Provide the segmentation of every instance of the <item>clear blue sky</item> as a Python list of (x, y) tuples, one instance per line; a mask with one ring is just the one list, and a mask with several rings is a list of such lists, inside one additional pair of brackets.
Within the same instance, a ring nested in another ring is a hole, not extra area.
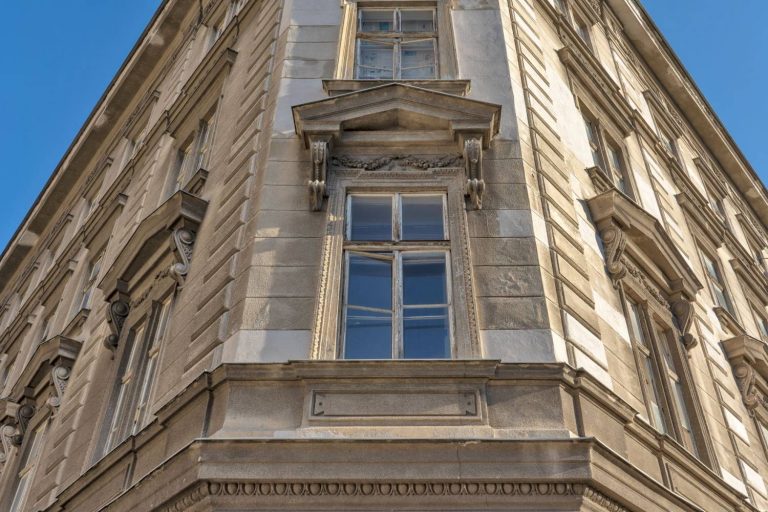
[[(161, 0), (45, 0), (8, 2), (4, 6), (4, 28), (0, 33), (0, 66), (4, 76), (0, 83), (0, 111), (4, 117), (0, 134), (0, 180), (0, 248), (5, 246), (97, 101), (151, 17)], [(765, 93), (768, 88), (768, 39), (764, 36), (768, 22), (768, 2), (764, 0), (644, 0), (644, 4), (764, 182), (768, 177), (768, 157), (765, 122), (768, 117), (768, 104)]]

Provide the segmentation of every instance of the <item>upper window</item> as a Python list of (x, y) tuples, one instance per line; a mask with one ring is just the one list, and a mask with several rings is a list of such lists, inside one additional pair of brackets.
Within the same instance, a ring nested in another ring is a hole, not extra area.
[(437, 22), (435, 9), (416, 8), (411, 9), (401, 8), (386, 9), (372, 8), (360, 8), (358, 12), (355, 77), (359, 79), (433, 79), (438, 77), (437, 38)]
[(450, 269), (450, 246), (448, 238), (445, 195), (440, 194), (352, 194), (347, 197), (347, 217), (345, 251), (345, 282), (343, 306), (343, 332), (342, 355), (345, 359), (436, 358), (451, 358), (452, 349)]
[(83, 278), (83, 282), (78, 299), (73, 310), (73, 314), (83, 309), (89, 309), (91, 302), (91, 296), (96, 285), (96, 281), (101, 269), (101, 262), (102, 256), (100, 255), (88, 263), (87, 271)]
[(167, 197), (184, 188), (188, 182), (199, 169), (203, 169), (207, 165), (208, 157), (210, 151), (211, 133), (210, 119), (204, 119), (199, 122), (197, 129), (177, 151), (171, 174), (169, 179)]
[(702, 260), (707, 274), (707, 278), (712, 296), (716, 304), (728, 311), (731, 315), (735, 315), (722, 274), (719, 263), (715, 259), (705, 252), (701, 252)]
[(614, 186), (620, 191), (629, 197), (633, 199), (624, 153), (620, 145), (606, 133), (594, 119), (585, 115), (583, 118), (594, 165), (600, 168), (611, 180)]

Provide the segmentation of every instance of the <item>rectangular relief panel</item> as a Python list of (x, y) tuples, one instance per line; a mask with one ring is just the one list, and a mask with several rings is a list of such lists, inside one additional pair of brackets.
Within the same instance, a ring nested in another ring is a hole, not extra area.
[(310, 389), (307, 395), (307, 421), (309, 425), (327, 424), (362, 425), (382, 424), (387, 425), (451, 425), (470, 424), (475, 425), (485, 423), (485, 416), (484, 394), (479, 386), (456, 388), (452, 386), (407, 387), (366, 384), (367, 385), (322, 387)]

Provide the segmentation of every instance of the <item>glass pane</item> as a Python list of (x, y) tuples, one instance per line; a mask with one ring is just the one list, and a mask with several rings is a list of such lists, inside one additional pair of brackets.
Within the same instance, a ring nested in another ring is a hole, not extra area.
[(448, 307), (440, 308), (419, 308), (405, 309), (403, 313), (403, 357), (407, 359), (439, 359), (450, 358), (450, 337)]
[(434, 39), (423, 40), (401, 43), (401, 77), (404, 79), (429, 79), (435, 77), (435, 52)]
[(666, 428), (662, 411), (658, 385), (656, 381), (653, 365), (650, 357), (644, 357), (644, 361), (648, 391), (650, 394), (649, 398), (650, 402), (649, 407), (649, 413), (653, 426), (662, 433), (666, 433)]
[(380, 309), (390, 311), (392, 307), (392, 262), (363, 256), (355, 254), (349, 254), (349, 271), (347, 297), (346, 301), (349, 305)]
[(402, 240), (444, 240), (443, 201), (443, 196), (410, 196), (406, 195), (401, 197), (402, 205)]
[(384, 241), (392, 240), (392, 196), (351, 196), (349, 240)]
[(392, 317), (390, 313), (374, 312), (347, 307), (344, 355), (344, 359), (392, 359)]
[(395, 30), (394, 25), (394, 10), (382, 10), (362, 9), (360, 12), (360, 24), (359, 31), (364, 32), (392, 32)]
[(646, 342), (643, 330), (642, 330), (640, 313), (638, 305), (632, 302), (629, 302), (629, 321), (630, 333), (633, 339), (645, 346)]
[(357, 67), (357, 78), (362, 79), (394, 79), (393, 68), (394, 45), (390, 43), (367, 40), (358, 40), (359, 47)]
[(430, 10), (401, 10), (401, 32), (434, 32), (434, 11)]
[(403, 287), (403, 305), (439, 305), (448, 304), (445, 253), (404, 253), (402, 259)]

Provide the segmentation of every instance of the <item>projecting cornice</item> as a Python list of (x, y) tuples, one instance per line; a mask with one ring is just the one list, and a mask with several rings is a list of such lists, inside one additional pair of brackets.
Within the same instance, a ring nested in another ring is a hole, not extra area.
[[(310, 210), (321, 210), (326, 192), (327, 177), (334, 148), (363, 148), (377, 157), (396, 157), (391, 152), (409, 148), (456, 147), (463, 157), (466, 176), (466, 194), (469, 198), (469, 205), (476, 209), (481, 208), (485, 182), (483, 176), (483, 151), (499, 131), (501, 106), (397, 82), (392, 82), (317, 101), (294, 106), (293, 115), (296, 132), (311, 152), (312, 167), (308, 181)], [(467, 87), (466, 82), (459, 82), (458, 86)]]
[(752, 413), (758, 412), (764, 419), (768, 419), (768, 345), (762, 341), (745, 334), (741, 334), (722, 342), (724, 351), (733, 369), (734, 375), (742, 395), (742, 399), (748, 410)]
[(684, 67), (639, 2), (635, 0), (605, 0), (622, 23), (625, 33), (635, 48), (674, 101), (695, 131), (707, 145), (748, 203), (758, 215), (763, 225), (768, 225), (768, 192), (715, 113)]

